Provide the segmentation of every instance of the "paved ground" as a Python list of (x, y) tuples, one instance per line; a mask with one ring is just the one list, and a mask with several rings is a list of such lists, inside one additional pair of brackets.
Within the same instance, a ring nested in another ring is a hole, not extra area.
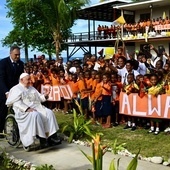
[[(13, 148), (3, 141), (0, 141), (0, 147), (5, 147), (7, 152), (14, 156), (15, 157), (21, 159), (23, 159), (32, 163), (38, 165), (46, 164), (51, 165), (57, 170), (85, 170), (92, 169), (92, 165), (90, 163), (80, 151), (79, 148), (80, 148), (87, 153), (91, 154), (91, 149), (87, 147), (74, 144), (69, 144), (65, 141), (60, 145), (53, 147), (35, 151), (36, 150), (34, 150), (30, 152), (25, 152), (21, 146), (18, 148)], [(111, 153), (107, 153), (104, 155), (103, 164), (103, 170), (109, 170), (109, 166), (112, 159), (115, 158), (116, 161), (118, 158), (122, 158), (120, 160), (120, 169), (118, 170), (125, 170), (127, 166), (131, 159), (131, 158), (118, 155), (114, 155)], [(159, 165), (144, 161), (139, 161), (138, 165), (137, 170), (170, 170), (170, 167), (166, 167), (162, 165)]]

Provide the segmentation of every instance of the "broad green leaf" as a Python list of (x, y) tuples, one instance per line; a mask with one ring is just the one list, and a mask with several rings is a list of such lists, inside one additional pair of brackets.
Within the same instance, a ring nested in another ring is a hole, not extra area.
[(65, 132), (68, 127), (68, 125), (65, 125), (62, 130), (62, 133)]
[(113, 159), (110, 164), (109, 170), (116, 170), (114, 163), (114, 159)]
[(74, 132), (70, 132), (69, 140), (68, 138), (69, 143), (71, 143), (73, 139), (75, 133)]
[(91, 156), (87, 154), (82, 150), (79, 148), (80, 150), (83, 154), (83, 156), (84, 154), (86, 158), (93, 164), (93, 160), (92, 156)]
[(134, 157), (128, 166), (126, 170), (136, 170), (138, 162), (138, 156), (140, 152), (140, 150), (139, 150), (135, 157)]

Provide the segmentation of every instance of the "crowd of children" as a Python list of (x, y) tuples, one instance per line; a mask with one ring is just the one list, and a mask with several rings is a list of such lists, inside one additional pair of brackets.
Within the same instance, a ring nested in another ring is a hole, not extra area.
[[(127, 122), (124, 128), (125, 129), (131, 128), (132, 131), (136, 130), (137, 126), (145, 126), (149, 124), (150, 128), (149, 133), (153, 132), (157, 135), (160, 131), (160, 120), (156, 119), (138, 118), (123, 115), (119, 114), (119, 95), (121, 91), (126, 93), (128, 95), (132, 93), (137, 93), (141, 98), (145, 95), (150, 94), (156, 97), (162, 94), (170, 94), (170, 63), (168, 58), (164, 64), (161, 59), (157, 61), (155, 66), (151, 68), (151, 64), (147, 62), (147, 58), (145, 54), (141, 52), (136, 53), (137, 59), (136, 59), (130, 54), (128, 59), (122, 52), (123, 48), (119, 47), (118, 53), (114, 55), (110, 60), (105, 60), (103, 56), (99, 56), (91, 55), (85, 56), (83, 61), (76, 59), (72, 61), (68, 61), (64, 66), (62, 56), (57, 60), (52, 60), (50, 61), (46, 60), (43, 54), (36, 62), (30, 61), (25, 64), (25, 72), (29, 73), (31, 78), (32, 84), (35, 87), (40, 91), (42, 84), (52, 86), (69, 84), (73, 94), (71, 100), (63, 99), (60, 101), (52, 102), (48, 102), (48, 106), (56, 110), (62, 109), (63, 113), (67, 114), (71, 110), (74, 108), (78, 113), (78, 109), (75, 100), (81, 101), (81, 106), (86, 119), (91, 118), (93, 123), (102, 125), (105, 128), (109, 128), (113, 126), (118, 126), (119, 124)], [(156, 128), (153, 126), (156, 121)]]
[[(149, 32), (153, 32), (153, 31), (158, 33), (159, 34), (160, 34), (162, 29), (162, 31), (166, 31), (170, 30), (170, 27), (163, 28), (165, 27), (163, 26), (170, 24), (170, 20), (168, 16), (167, 16), (164, 18), (160, 17), (155, 19), (153, 17), (152, 21), (151, 19), (143, 20), (141, 20), (137, 22), (131, 23), (126, 23), (123, 25), (124, 31), (127, 35), (129, 35), (131, 34), (135, 36), (136, 35), (139, 33), (145, 33), (146, 25), (149, 29)], [(103, 25), (98, 25), (97, 31), (98, 33), (98, 37), (96, 38), (105, 38), (103, 39), (111, 38), (115, 38), (118, 30), (122, 31), (121, 30), (121, 27), (118, 25), (109, 25), (111, 26)], [(156, 27), (160, 27), (159, 29)]]

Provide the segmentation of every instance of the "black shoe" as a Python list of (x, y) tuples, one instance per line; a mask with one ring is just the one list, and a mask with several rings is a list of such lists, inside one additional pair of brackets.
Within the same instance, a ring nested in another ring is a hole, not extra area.
[(132, 127), (127, 125), (123, 128), (126, 129), (128, 129)]
[(135, 131), (136, 130), (136, 126), (132, 126), (131, 131)]
[(61, 139), (56, 136), (58, 135), (55, 134), (51, 136), (47, 139), (49, 146), (53, 146), (61, 144)]
[(46, 138), (43, 138), (39, 137), (40, 143), (40, 147), (41, 149), (49, 147), (48, 146), (48, 144)]
[(113, 125), (115, 127), (119, 125), (118, 122), (114, 122)]

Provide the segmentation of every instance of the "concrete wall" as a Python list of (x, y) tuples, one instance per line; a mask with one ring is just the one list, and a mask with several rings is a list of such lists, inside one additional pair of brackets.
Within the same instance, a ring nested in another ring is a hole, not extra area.
[[(152, 15), (153, 17), (151, 18), (156, 19), (163, 16), (163, 12), (167, 13), (166, 14), (166, 16), (170, 16), (170, 5), (169, 7), (167, 6), (165, 7), (160, 8), (162, 9), (158, 8), (153, 8), (152, 11)], [(135, 12), (135, 21), (138, 22), (140, 18), (140, 14), (150, 13), (151, 11), (151, 10), (149, 7), (146, 9), (139, 10)]]

